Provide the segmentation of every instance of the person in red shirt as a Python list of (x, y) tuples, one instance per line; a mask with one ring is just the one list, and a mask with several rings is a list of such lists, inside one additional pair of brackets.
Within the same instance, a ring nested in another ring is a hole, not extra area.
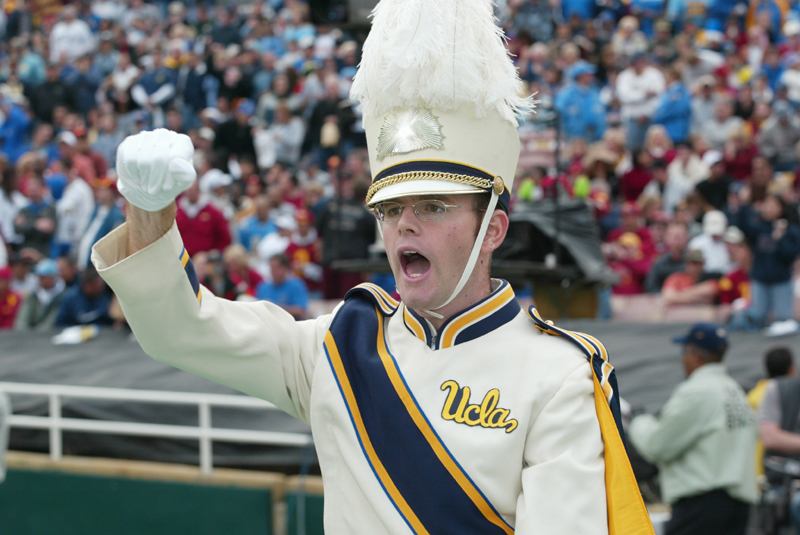
[(108, 167), (111, 162), (107, 162), (103, 156), (96, 152), (92, 151), (88, 139), (88, 131), (84, 126), (80, 126), (72, 131), (77, 140), (76, 147), (76, 152), (86, 157), (92, 162), (95, 171), (96, 177), (105, 177), (107, 174)]
[(620, 190), (625, 201), (636, 202), (647, 185), (652, 179), (652, 175), (650, 169), (652, 163), (652, 159), (650, 155), (646, 150), (642, 149), (634, 153), (633, 160), (634, 167), (620, 178)]
[(752, 253), (745, 240), (743, 232), (735, 226), (729, 226), (726, 231), (723, 238), (730, 257), (737, 267), (718, 280), (718, 297), (720, 304), (729, 305), (734, 305), (734, 310), (742, 310), (748, 306), (750, 298), (750, 279), (749, 274), (752, 263)]
[(236, 287), (236, 295), (243, 295), (255, 296), (255, 289), (263, 279), (259, 273), (250, 267), (249, 264), (247, 251), (243, 245), (239, 244), (232, 244), (223, 252), (223, 258), (226, 270), (229, 277)]
[(97, 177), (95, 166), (92, 159), (80, 153), (77, 149), (78, 141), (76, 136), (71, 131), (65, 131), (57, 136), (58, 144), (58, 150), (62, 161), (68, 162), (69, 170), (74, 170), (80, 178), (89, 184), (93, 183)]
[(319, 292), (321, 288), (322, 273), (321, 260), (321, 246), (317, 232), (313, 225), (313, 217), (309, 210), (303, 208), (295, 212), (295, 218), (297, 225), (291, 236), (289, 246), (284, 253), (289, 257), (294, 274), (305, 282), (309, 292)]
[(724, 153), (725, 173), (740, 181), (749, 181), (752, 174), (752, 166), (753, 160), (759, 153), (758, 147), (754, 140), (750, 127), (744, 127), (732, 134), (731, 139), (726, 143)]
[(200, 192), (197, 180), (178, 200), (177, 207), (176, 222), (184, 243), (184, 247), (192, 258), (198, 252), (215, 250), (222, 251), (231, 243), (231, 239), (228, 222), (220, 211), (211, 204), (208, 196)]
[(641, 211), (635, 203), (631, 202), (624, 202), (621, 208), (621, 218), (622, 222), (621, 226), (610, 231), (606, 238), (606, 243), (612, 243), (617, 241), (622, 234), (629, 232), (633, 233), (639, 237), (644, 257), (649, 260), (655, 255), (655, 247), (649, 229), (642, 224), (642, 216)]
[(628, 295), (644, 293), (644, 280), (651, 266), (650, 259), (645, 257), (642, 247), (642, 240), (634, 232), (624, 232), (615, 242), (604, 244), (604, 251), (607, 257), (609, 267), (619, 275), (620, 280), (613, 288), (613, 293), (619, 295)]
[(16, 316), (20, 306), (22, 299), (18, 294), (10, 290), (10, 282), (12, 278), (12, 272), (9, 267), (0, 268), (0, 329), (9, 329), (13, 328)]

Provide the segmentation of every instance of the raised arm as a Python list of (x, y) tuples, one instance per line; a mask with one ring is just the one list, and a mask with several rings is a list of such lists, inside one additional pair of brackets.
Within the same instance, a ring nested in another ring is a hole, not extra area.
[(127, 139), (118, 152), (119, 188), (128, 201), (127, 223), (113, 231), (93, 248), (92, 261), (118, 297), (126, 317), (143, 349), (153, 358), (272, 402), (287, 412), (307, 421), (311, 382), (318, 352), (327, 327), (327, 316), (315, 321), (297, 322), (278, 306), (263, 302), (239, 303), (216, 297), (199, 283), (174, 221), (175, 209), (174, 197), (193, 182), (196, 173), (190, 163), (193, 149), (190, 141), (177, 138), (178, 134), (162, 130), (142, 133)]

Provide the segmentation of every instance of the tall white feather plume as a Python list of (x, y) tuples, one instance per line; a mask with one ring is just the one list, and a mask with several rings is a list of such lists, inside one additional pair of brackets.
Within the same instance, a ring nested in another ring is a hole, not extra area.
[(452, 111), (464, 104), (474, 104), (476, 117), (482, 117), (491, 109), (497, 109), (503, 118), (517, 125), (516, 115), (530, 112), (535, 105), (530, 97), (521, 97), (522, 83), (504, 45), (504, 33), (495, 23), (492, 0), (380, 0), (372, 14), (372, 28), (364, 44), (362, 59), (351, 90), (351, 97), (360, 101), (365, 116), (381, 116), (395, 108), (420, 106)]

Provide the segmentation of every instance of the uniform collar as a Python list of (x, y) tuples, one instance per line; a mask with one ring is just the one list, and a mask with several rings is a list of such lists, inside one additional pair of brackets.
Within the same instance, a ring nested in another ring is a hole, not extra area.
[(520, 308), (510, 284), (506, 280), (492, 279), (493, 292), (486, 298), (465, 309), (448, 319), (442, 326), (438, 333), (429, 321), (407, 307), (403, 306), (403, 318), (406, 328), (429, 347), (435, 350), (449, 348), (473, 340), (491, 332), (512, 320), (519, 313)]

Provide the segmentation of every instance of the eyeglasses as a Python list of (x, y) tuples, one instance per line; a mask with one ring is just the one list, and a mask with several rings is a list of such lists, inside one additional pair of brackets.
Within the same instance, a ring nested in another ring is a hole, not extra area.
[(394, 202), (382, 202), (376, 205), (372, 208), (372, 212), (379, 221), (384, 222), (395, 222), (399, 220), (402, 215), (404, 209), (408, 206), (412, 206), (416, 215), (420, 220), (427, 221), (432, 221), (442, 219), (447, 212), (447, 208), (461, 208), (457, 205), (447, 205), (444, 201), (438, 200), (421, 200), (411, 205), (405, 205)]

